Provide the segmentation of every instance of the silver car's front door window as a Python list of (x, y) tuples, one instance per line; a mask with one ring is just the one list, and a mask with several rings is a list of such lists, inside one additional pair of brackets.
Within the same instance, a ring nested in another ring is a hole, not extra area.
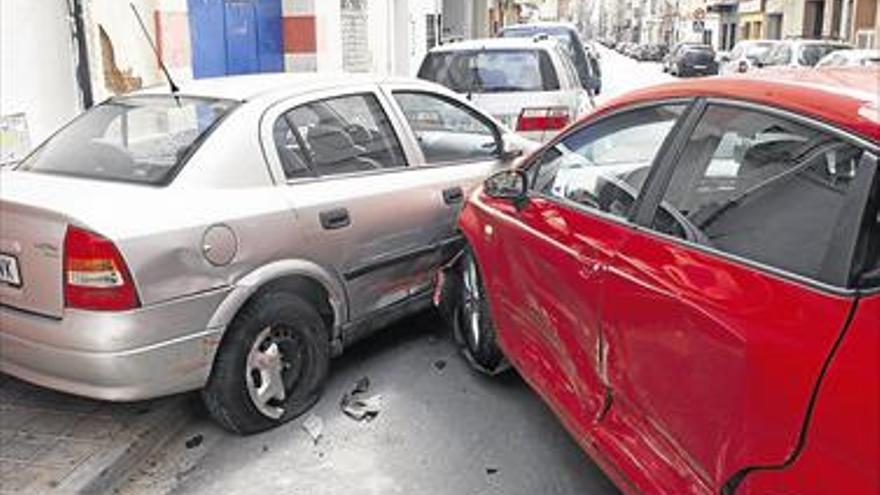
[(503, 131), (489, 118), (462, 102), (451, 97), (422, 90), (398, 88), (391, 91), (391, 99), (406, 122), (413, 137), (418, 144), (423, 156), (421, 167), (427, 170), (419, 173), (425, 176), (433, 197), (439, 199), (439, 208), (435, 209), (431, 223), (442, 239), (454, 236), (459, 211), (464, 199), (481, 181), (495, 170), (507, 165), (499, 160), (499, 148)]

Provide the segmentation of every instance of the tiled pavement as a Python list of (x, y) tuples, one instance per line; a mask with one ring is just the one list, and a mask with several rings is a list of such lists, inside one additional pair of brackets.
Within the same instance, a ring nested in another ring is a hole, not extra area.
[(143, 439), (150, 438), (150, 429), (168, 428), (167, 420), (168, 410), (179, 398), (124, 404), (114, 404), (80, 398), (36, 387), (0, 373), (0, 494), (56, 494), (87, 491), (96, 486), (110, 486), (112, 479), (95, 484), (95, 477), (121, 476), (113, 465), (133, 461), (125, 456), (145, 455), (137, 449), (151, 448)]

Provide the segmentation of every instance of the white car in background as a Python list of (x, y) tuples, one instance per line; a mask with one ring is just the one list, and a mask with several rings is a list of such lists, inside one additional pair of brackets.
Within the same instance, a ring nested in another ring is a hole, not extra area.
[(821, 59), (816, 65), (817, 68), (826, 67), (855, 66), (865, 66), (880, 65), (880, 50), (863, 49), (853, 50), (840, 50), (832, 52)]
[(724, 75), (749, 72), (755, 64), (769, 53), (781, 41), (775, 40), (743, 40), (738, 42), (730, 52), (719, 56), (719, 74)]
[(545, 142), (592, 107), (590, 95), (583, 87), (571, 59), (560, 42), (545, 35), (532, 38), (479, 39), (454, 43), (435, 48), (426, 55), (418, 73), (420, 78), (439, 83), (461, 94), (525, 138)]
[(760, 58), (756, 65), (760, 67), (774, 67), (809, 68), (813, 67), (824, 57), (828, 54), (840, 50), (849, 50), (853, 47), (845, 42), (836, 41), (809, 39), (793, 39), (780, 42), (764, 56)]

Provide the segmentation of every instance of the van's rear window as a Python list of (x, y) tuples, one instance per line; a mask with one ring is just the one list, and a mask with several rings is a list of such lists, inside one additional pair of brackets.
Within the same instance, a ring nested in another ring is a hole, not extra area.
[(420, 78), (439, 83), (459, 93), (488, 93), (511, 92), (555, 91), (560, 89), (559, 81), (551, 59), (544, 50), (530, 49), (498, 49), (494, 50), (460, 50), (430, 53), (425, 59), (418, 74)]
[(237, 103), (233, 101), (190, 97), (175, 98), (169, 95), (156, 95), (118, 98), (112, 99), (89, 110), (49, 139), (22, 163), (19, 170), (95, 179), (159, 185), (169, 182), (194, 149), (210, 131)]

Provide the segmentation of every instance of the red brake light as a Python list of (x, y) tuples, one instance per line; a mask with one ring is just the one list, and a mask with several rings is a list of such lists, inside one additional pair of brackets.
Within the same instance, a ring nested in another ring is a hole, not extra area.
[(104, 311), (119, 311), (133, 309), (140, 306), (138, 295), (127, 266), (116, 246), (109, 240), (95, 233), (69, 225), (64, 242), (64, 265), (63, 282), (66, 307)]
[(570, 116), (567, 108), (557, 107), (549, 108), (527, 108), (523, 109), (519, 116), (516, 130), (521, 132), (536, 131), (559, 130), (564, 128), (569, 122)]

